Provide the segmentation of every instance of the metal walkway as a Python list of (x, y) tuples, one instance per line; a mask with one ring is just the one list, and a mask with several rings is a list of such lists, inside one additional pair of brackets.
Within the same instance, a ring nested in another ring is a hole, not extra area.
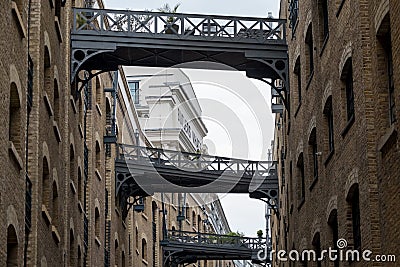
[(266, 251), (270, 251), (270, 245), (266, 238), (254, 238), (239, 236), (224, 235), (179, 231), (168, 231), (167, 236), (161, 243), (164, 253), (164, 266), (174, 267), (183, 264), (188, 264), (197, 262), (199, 260), (251, 260), (255, 263), (265, 263), (269, 261), (269, 259), (265, 260), (264, 257)]
[[(246, 71), (247, 76), (265, 81), (275, 88), (285, 104), (288, 97), (287, 85), (288, 61), (285, 25), (286, 21), (279, 19), (190, 14), (174, 14), (151, 12), (122, 10), (89, 9), (75, 8), (73, 26), (71, 33), (71, 80), (79, 79), (79, 71), (84, 70), (91, 73), (89, 79), (96, 75), (93, 71), (101, 72), (115, 70), (121, 65), (132, 66), (171, 67), (182, 63), (198, 61), (209, 61), (222, 63), (241, 71)], [(210, 68), (209, 64), (201, 66), (197, 64), (192, 68)]]
[(264, 200), (274, 208), (278, 203), (278, 180), (275, 169), (275, 164), (270, 161), (253, 161), (206, 155), (161, 149), (118, 144), (117, 155), (115, 163), (116, 171), (116, 194), (119, 198), (120, 204), (124, 210), (123, 217), (124, 219), (132, 203), (128, 203), (129, 197), (136, 197), (136, 201), (141, 197), (148, 196), (158, 192), (201, 193), (248, 193), (250, 197)]

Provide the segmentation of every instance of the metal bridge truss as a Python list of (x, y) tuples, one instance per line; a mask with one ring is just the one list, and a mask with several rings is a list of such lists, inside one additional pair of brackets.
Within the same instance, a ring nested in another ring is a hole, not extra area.
[(179, 265), (194, 263), (200, 260), (251, 260), (255, 263), (261, 264), (270, 262), (268, 255), (271, 249), (271, 245), (266, 238), (253, 238), (240, 236), (224, 235), (205, 233), (168, 230), (166, 238), (161, 243), (164, 253), (164, 266), (175, 267)]
[[(221, 63), (241, 71), (246, 71), (248, 77), (261, 80), (271, 85), (274, 90), (272, 96), (282, 98), (282, 103), (288, 108), (289, 91), (288, 82), (288, 63), (285, 20), (278, 19), (189, 14), (175, 14), (140, 11), (128, 11), (82, 8), (75, 8), (73, 26), (71, 33), (71, 82), (75, 80), (84, 82), (88, 80), (77, 74), (83, 69), (91, 73), (88, 79), (102, 72), (116, 70), (120, 65), (133, 66), (172, 67), (182, 63), (198, 61), (208, 61)], [(191, 66), (195, 68), (205, 68), (205, 66)], [(216, 69), (220, 67), (213, 65)]]
[(278, 180), (275, 168), (275, 163), (270, 161), (253, 161), (199, 154), (121, 144), (117, 144), (117, 155), (115, 164), (116, 170), (116, 195), (119, 199), (119, 203), (123, 211), (123, 219), (127, 216), (129, 208), (137, 203), (142, 197), (151, 195), (157, 192), (197, 193), (248, 193), (250, 197), (263, 200), (276, 210), (278, 203)]

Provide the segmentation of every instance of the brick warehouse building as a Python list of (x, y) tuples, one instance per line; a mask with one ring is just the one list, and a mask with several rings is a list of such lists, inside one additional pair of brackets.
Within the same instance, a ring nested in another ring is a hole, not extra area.
[[(400, 255), (400, 215), (398, 208), (400, 201), (400, 158), (398, 133), (399, 129), (400, 77), (400, 2), (389, 0), (337, 0), (333, 1), (321, 0), (281, 1), (281, 17), (288, 20), (290, 99), (290, 113), (286, 111), (276, 117), (275, 159), (279, 162), (280, 192), (280, 218), (274, 217), (272, 237), (275, 249), (295, 250), (313, 249), (317, 251), (331, 247), (335, 248), (338, 239), (343, 238), (347, 240), (349, 248), (363, 250), (369, 249), (375, 254), (385, 254)], [(398, 266), (394, 263), (338, 261), (332, 262), (326, 259), (322, 262), (279, 262), (275, 256), (273, 266), (374, 266)]]
[[(0, 1), (0, 24), (5, 28), (0, 37), (1, 46), (0, 61), (2, 72), (0, 77), (2, 108), (5, 115), (0, 118), (6, 130), (0, 136), (2, 158), (0, 192), (0, 266), (162, 266), (162, 256), (160, 242), (162, 235), (161, 203), (151, 198), (145, 198), (143, 211), (139, 213), (130, 211), (126, 219), (122, 221), (122, 211), (115, 198), (115, 167), (116, 149), (115, 144), (107, 144), (106, 139), (113, 138), (112, 114), (115, 106), (116, 130), (117, 143), (135, 144), (134, 128), (142, 132), (123, 70), (119, 69), (118, 89), (116, 98), (106, 89), (114, 87), (115, 72), (104, 73), (92, 79), (90, 83), (77, 93), (78, 84), (70, 85), (70, 31), (72, 23), (72, 7), (83, 7), (85, 1), (37, 0)], [(214, 215), (204, 203), (192, 196), (188, 196), (184, 230), (211, 232), (217, 232), (211, 224), (206, 224), (209, 214)], [(177, 227), (178, 205), (171, 204), (166, 207), (168, 214), (168, 227)], [(200, 266), (231, 266), (231, 261), (202, 262)], [(219, 219), (227, 225), (222, 208), (217, 201)], [(140, 143), (153, 146), (144, 135), (140, 134)], [(103, 1), (97, 1), (94, 6), (104, 8)], [(153, 223), (157, 225), (154, 232)]]

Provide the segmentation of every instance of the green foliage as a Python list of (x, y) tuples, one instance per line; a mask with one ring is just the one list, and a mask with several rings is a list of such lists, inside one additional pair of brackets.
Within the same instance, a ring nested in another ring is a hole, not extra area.
[(260, 239), (263, 235), (263, 231), (261, 229), (257, 231), (257, 235)]
[[(171, 6), (167, 3), (162, 6), (163, 7), (158, 8), (158, 11), (164, 13), (173, 13), (173, 14), (177, 13), (178, 8), (180, 7), (181, 3), (177, 3), (172, 9)], [(175, 17), (173, 16), (169, 16), (167, 20), (167, 22), (172, 23), (174, 21)]]

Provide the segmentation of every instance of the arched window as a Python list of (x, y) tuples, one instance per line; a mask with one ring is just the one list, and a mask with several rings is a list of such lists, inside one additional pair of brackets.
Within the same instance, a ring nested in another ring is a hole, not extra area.
[(143, 238), (142, 241), (142, 260), (143, 258), (146, 262), (147, 260), (147, 242), (145, 238)]
[(120, 257), (119, 248), (119, 244), (117, 239), (115, 239), (114, 243), (115, 255), (114, 253), (115, 257), (115, 266), (119, 266), (120, 264)]
[(304, 157), (302, 152), (299, 156), (297, 163), (297, 167), (298, 183), (298, 187), (299, 197), (298, 195), (299, 208), (304, 203), (305, 199), (305, 181), (304, 162)]
[(313, 174), (312, 178), (312, 182), (317, 180), (318, 178), (318, 152), (319, 154), (318, 150), (317, 137), (316, 128), (314, 128), (311, 133), (309, 139), (309, 156), (310, 162), (309, 166), (312, 166), (312, 171), (311, 173)]
[(77, 260), (78, 264), (77, 265), (78, 267), (82, 267), (82, 257), (81, 248), (82, 247), (78, 246), (78, 250), (77, 254), (78, 252)]
[(101, 150), (100, 145), (98, 141), (96, 141), (96, 168), (99, 172), (101, 168), (101, 152), (100, 154)]
[(298, 102), (301, 103), (302, 99), (302, 86), (301, 71), (301, 67), (300, 56), (299, 56), (296, 61), (294, 69), (294, 73), (296, 77), (295, 82), (296, 85)]
[(52, 225), (55, 225), (53, 226), (58, 227), (59, 221), (59, 201), (58, 190), (56, 182), (54, 181), (52, 185), (52, 213), (51, 211)]
[(75, 157), (74, 148), (72, 144), (70, 144), (69, 155), (69, 170), (70, 180), (74, 182), (75, 185)]
[(72, 229), (70, 229), (69, 247), (69, 266), (76, 266), (76, 256), (75, 251), (76, 253), (75, 246), (75, 241), (74, 234)]
[(95, 211), (95, 237), (100, 238), (100, 213), (98, 208), (96, 206)]
[(318, 9), (320, 32), (321, 40), (321, 44), (322, 46), (328, 37), (329, 33), (329, 21), (328, 4), (328, 0), (319, 0), (318, 3)]
[(50, 176), (49, 167), (48, 161), (46, 157), (43, 157), (42, 164), (42, 205), (44, 205), (48, 208), (49, 207), (50, 199)]
[(341, 79), (344, 84), (345, 88), (346, 101), (347, 121), (352, 121), (350, 120), (354, 119), (355, 114), (354, 105), (354, 101), (353, 80), (353, 71), (352, 58), (348, 58), (343, 68), (341, 76)]
[(83, 202), (83, 196), (84, 192), (83, 191), (83, 186), (82, 175), (80, 167), (78, 169), (78, 181), (77, 183), (78, 199), (82, 204)]
[(60, 113), (60, 96), (58, 82), (55, 78), (54, 80), (54, 84), (53, 101), (53, 105), (54, 105), (53, 109), (54, 115), (54, 120), (58, 122)]
[(21, 133), (23, 132), (21, 128), (21, 111), (20, 98), (18, 92), (17, 86), (15, 83), (11, 83), (10, 88), (10, 92), (9, 115), (9, 139), (13, 144), (17, 151), (20, 153), (22, 150)]
[(332, 100), (332, 96), (329, 96), (329, 97), (326, 102), (325, 105), (323, 113), (324, 113), (325, 123), (328, 133), (328, 149), (329, 153), (332, 153), (334, 150), (334, 130), (333, 111)]
[(347, 198), (347, 201), (350, 206), (351, 214), (352, 235), (353, 239), (354, 249), (360, 251), (361, 249), (361, 230), (360, 211), (359, 192), (359, 188), (358, 184), (356, 184), (352, 186), (352, 187)]
[(101, 105), (102, 95), (102, 90), (99, 77), (96, 77), (95, 81), (96, 81), (95, 87), (96, 89), (96, 102), (99, 106)]
[(201, 225), (202, 227), (201, 221), (202, 223), (201, 217), (199, 214), (197, 217), (197, 222), (198, 232), (202, 231), (201, 230)]
[[(333, 249), (338, 250), (337, 244), (339, 237), (338, 219), (337, 216), (337, 211), (336, 209), (331, 212), (328, 220), (328, 224), (331, 230), (332, 246)], [(339, 267), (339, 258), (337, 258), (334, 262), (334, 267)]]
[(136, 227), (135, 230), (135, 245), (136, 249), (139, 249), (139, 236), (138, 227)]
[(51, 88), (53, 87), (51, 75), (51, 69), (50, 52), (47, 46), (45, 46), (44, 51), (43, 63), (44, 73), (43, 86), (44, 90), (47, 94), (49, 98), (50, 101), (52, 96), (53, 92), (51, 92)]
[(19, 266), (19, 260), (18, 241), (16, 231), (13, 225), (9, 225), (7, 229), (7, 251), (6, 266), (9, 267)]
[(310, 24), (307, 30), (305, 39), (306, 49), (307, 70), (307, 74), (309, 80), (310, 79), (314, 71), (314, 45), (312, 29), (312, 24)]
[(192, 226), (195, 227), (196, 227), (196, 216), (195, 211), (192, 211)]
[(321, 258), (321, 248), (320, 233), (316, 233), (314, 236), (312, 243), (314, 251), (315, 251), (316, 257), (316, 262), (317, 267), (321, 267), (322, 266), (322, 262), (319, 260), (317, 260)]

